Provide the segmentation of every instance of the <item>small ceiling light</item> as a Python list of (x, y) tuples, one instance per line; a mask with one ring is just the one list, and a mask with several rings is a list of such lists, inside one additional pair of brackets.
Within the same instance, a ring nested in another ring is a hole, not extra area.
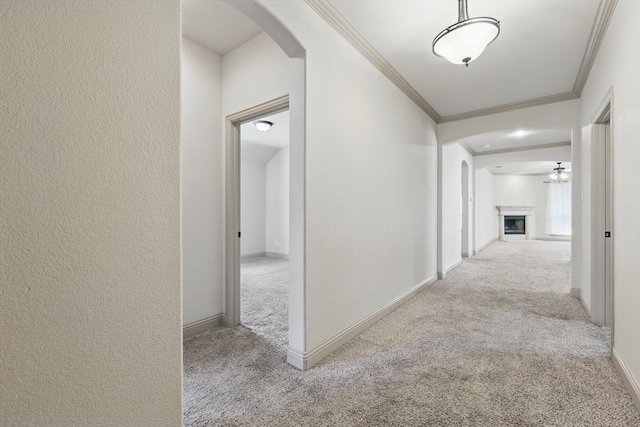
[(486, 144), (482, 147), (485, 148), (489, 148), (492, 146), (490, 144)]
[(262, 132), (267, 132), (273, 125), (273, 123), (268, 121), (254, 121), (253, 123), (257, 130), (261, 131)]
[(562, 162), (557, 162), (557, 167), (553, 169), (554, 171), (553, 173), (549, 175), (551, 179), (559, 179), (557, 178), (563, 179), (567, 179), (568, 175), (564, 172), (565, 168), (560, 166)]
[(469, 63), (476, 59), (485, 50), (486, 46), (495, 40), (499, 34), (500, 30), (500, 22), (494, 18), (486, 17), (478, 17), (469, 19), (467, 9), (467, 0), (458, 0), (458, 22), (448, 27), (438, 34), (433, 41), (432, 46), (432, 50), (435, 55), (445, 58), (455, 64), (464, 64), (468, 67)]
[(518, 130), (512, 134), (516, 137), (522, 137), (528, 134), (527, 133), (525, 130)]

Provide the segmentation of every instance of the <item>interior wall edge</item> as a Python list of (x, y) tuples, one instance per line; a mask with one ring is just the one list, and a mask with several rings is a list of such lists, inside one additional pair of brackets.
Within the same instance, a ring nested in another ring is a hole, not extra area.
[(437, 281), (438, 275), (434, 273), (419, 284), (398, 296), (382, 307), (343, 330), (308, 352), (303, 352), (289, 347), (287, 350), (287, 362), (298, 369), (305, 370), (309, 369), (316, 365), (327, 356), (366, 330), (374, 324), (408, 301), (426, 287)]
[(224, 325), (225, 315), (224, 313), (219, 313), (221, 314), (214, 315), (199, 321), (193, 322), (183, 326), (183, 340), (208, 331), (213, 329)]
[(629, 369), (628, 369), (619, 353), (615, 347), (613, 347), (611, 352), (612, 356), (612, 360), (614, 365), (620, 376), (636, 407), (640, 410), (640, 383), (633, 375)]

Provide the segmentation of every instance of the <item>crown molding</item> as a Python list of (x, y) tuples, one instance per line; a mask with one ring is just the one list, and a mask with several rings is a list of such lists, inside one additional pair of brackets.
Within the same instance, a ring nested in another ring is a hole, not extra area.
[(580, 96), (583, 90), (604, 37), (609, 24), (618, 1), (619, 0), (601, 0), (600, 4), (589, 38), (582, 60), (573, 88), (573, 92)]
[(441, 118), (440, 114), (415, 90), (389, 62), (384, 59), (382, 55), (371, 46), (348, 22), (327, 0), (304, 0), (308, 5), (335, 30), (354, 47), (406, 95), (424, 112), (437, 123)]
[(526, 108), (554, 103), (570, 100), (577, 99), (580, 97), (575, 93), (571, 92), (564, 93), (523, 101), (482, 109), (442, 117), (438, 122), (439, 124), (494, 114)]
[(571, 141), (564, 141), (562, 142), (553, 143), (538, 145), (526, 146), (514, 148), (503, 149), (479, 152), (474, 155), (479, 156), (499, 154), (515, 152), (536, 150), (540, 149), (557, 148), (555, 147), (571, 146)]

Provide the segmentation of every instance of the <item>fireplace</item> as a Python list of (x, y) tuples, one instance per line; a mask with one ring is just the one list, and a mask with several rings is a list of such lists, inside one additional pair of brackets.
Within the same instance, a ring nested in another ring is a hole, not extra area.
[(504, 215), (504, 234), (519, 234), (526, 235), (525, 220), (525, 215)]
[(507, 206), (499, 205), (495, 207), (499, 210), (499, 240), (503, 241), (518, 240), (528, 240), (533, 239), (536, 234), (535, 219), (535, 206)]

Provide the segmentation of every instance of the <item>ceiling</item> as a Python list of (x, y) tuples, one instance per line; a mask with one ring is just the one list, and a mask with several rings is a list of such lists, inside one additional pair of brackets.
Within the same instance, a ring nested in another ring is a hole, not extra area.
[(260, 120), (272, 122), (273, 126), (266, 132), (258, 131), (255, 127), (252, 122), (245, 123), (240, 126), (241, 154), (241, 158), (245, 160), (263, 163), (268, 162), (278, 150), (289, 147), (289, 110), (260, 118)]
[(220, 55), (224, 55), (262, 33), (262, 29), (251, 20), (232, 7), (221, 1), (205, 0), (182, 0), (182, 35), (212, 50)]
[(456, 141), (462, 145), (473, 154), (487, 154), (496, 152), (511, 151), (532, 148), (545, 148), (551, 146), (566, 145), (570, 144), (571, 138), (571, 129), (514, 129), (475, 135)]
[(446, 59), (435, 56), (431, 50), (431, 42), (441, 30), (457, 22), (457, 2), (453, 0), (400, 0), (388, 1), (352, 0), (327, 0), (376, 51), (380, 53), (442, 117), (564, 93), (572, 92), (601, 0), (468, 0), (469, 17), (489, 16), (500, 20), (501, 32), (497, 39), (489, 45), (481, 56), (467, 67), (449, 63)]
[[(343, 17), (356, 32), (399, 73), (404, 80), (442, 117), (450, 116), (552, 96), (571, 94), (577, 83), (582, 60), (586, 53), (591, 32), (595, 27), (601, 0), (468, 0), (469, 17), (488, 16), (501, 20), (501, 33), (479, 58), (466, 67), (449, 63), (446, 59), (435, 56), (431, 50), (432, 39), (442, 30), (457, 21), (457, 0), (312, 0), (307, 4), (321, 3)], [(183, 35), (223, 55), (252, 39), (263, 32), (257, 25), (223, 1), (213, 0), (183, 0)], [(526, 129), (527, 135), (516, 137), (513, 130), (472, 136), (459, 141), (472, 154), (518, 150), (527, 147), (542, 147), (570, 141), (570, 130)], [(276, 148), (284, 141), (279, 133), (288, 129), (288, 124), (278, 123), (267, 134), (260, 134), (253, 126), (243, 125), (243, 142)], [(540, 173), (540, 169), (548, 167), (537, 162), (515, 165), (514, 173)], [(262, 158), (270, 150), (262, 149)]]

